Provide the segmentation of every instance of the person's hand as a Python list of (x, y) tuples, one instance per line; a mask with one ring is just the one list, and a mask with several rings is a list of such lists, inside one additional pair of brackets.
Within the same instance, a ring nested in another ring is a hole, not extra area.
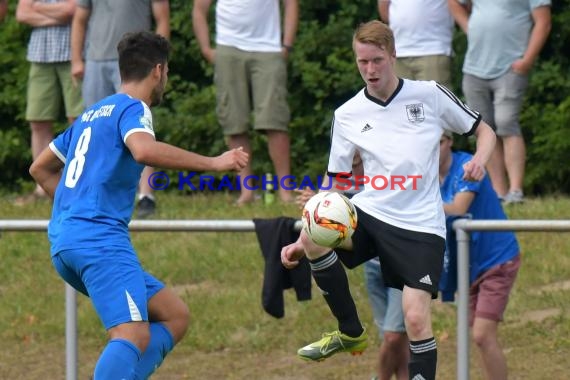
[(532, 68), (533, 64), (533, 63), (528, 61), (521, 58), (514, 61), (511, 65), (512, 70), (517, 74), (521, 75), (525, 75), (529, 73)]
[(215, 158), (215, 169), (218, 171), (223, 171), (230, 170), (241, 171), (248, 164), (249, 158), (249, 154), (244, 151), (242, 147), (230, 150)]
[(316, 194), (310, 187), (306, 187), (303, 189), (296, 189), (295, 192), (299, 194), (295, 197), (295, 202), (299, 207), (302, 210), (305, 204), (310, 198)]
[(203, 50), (203, 55), (206, 60), (211, 64), (214, 64), (215, 60), (215, 57), (216, 53), (215, 49), (210, 48)]
[(299, 260), (305, 255), (304, 249), (300, 240), (301, 239), (297, 240), (297, 241), (282, 248), (281, 253), (281, 261), (284, 267), (288, 269), (291, 269), (295, 267), (299, 264)]
[(486, 173), (484, 166), (477, 162), (472, 160), (468, 162), (463, 165), (464, 173), (463, 179), (469, 181), (478, 181), (482, 180)]
[(71, 74), (72, 82), (74, 86), (78, 86), (80, 82), (84, 75), (85, 68), (85, 64), (83, 60), (77, 60), (79, 61), (72, 60), (71, 63)]

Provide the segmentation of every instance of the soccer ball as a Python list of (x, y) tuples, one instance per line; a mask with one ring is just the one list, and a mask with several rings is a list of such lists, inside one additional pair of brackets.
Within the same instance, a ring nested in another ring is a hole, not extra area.
[(354, 206), (346, 196), (336, 192), (319, 192), (308, 200), (305, 205), (302, 214), (302, 225), (305, 232), (311, 239), (317, 245), (333, 248), (337, 247), (346, 240), (351, 238), (357, 225), (357, 214)]

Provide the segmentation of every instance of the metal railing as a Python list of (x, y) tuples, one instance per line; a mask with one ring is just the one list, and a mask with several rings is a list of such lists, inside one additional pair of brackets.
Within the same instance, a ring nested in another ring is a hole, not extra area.
[(457, 291), (458, 295), (457, 310), (457, 380), (469, 380), (469, 319), (468, 315), (469, 309), (469, 255), (470, 231), (522, 231), (565, 232), (570, 231), (570, 220), (480, 220), (460, 219), (453, 222), (453, 227), (456, 231), (456, 237), (458, 249), (457, 254), (458, 286)]
[[(469, 332), (468, 317), (469, 295), (469, 253), (470, 231), (525, 231), (566, 232), (570, 231), (570, 220), (481, 220), (459, 219), (452, 224), (456, 232), (458, 251), (457, 263), (458, 277), (457, 329), (457, 380), (469, 380)], [(210, 232), (255, 232), (255, 226), (252, 220), (140, 220), (130, 222), (129, 231)], [(76, 292), (72, 287), (66, 284), (66, 380), (77, 380), (78, 373)], [(46, 231), (49, 220), (0, 220), (0, 231)], [(298, 221), (294, 227), (301, 229), (301, 222)]]
[[(195, 232), (255, 232), (255, 226), (253, 220), (141, 220), (130, 222), (129, 227), (130, 232), (141, 231)], [(77, 292), (67, 283), (65, 288), (66, 320), (66, 380), (78, 380), (78, 355), (77, 332)], [(49, 221), (47, 220), (0, 220), (0, 231), (46, 231)], [(301, 221), (299, 220), (294, 227), (300, 230), (301, 226)]]

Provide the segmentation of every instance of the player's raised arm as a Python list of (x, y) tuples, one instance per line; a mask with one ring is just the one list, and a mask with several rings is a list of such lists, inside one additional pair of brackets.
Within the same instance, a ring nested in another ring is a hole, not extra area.
[(139, 163), (155, 167), (183, 170), (210, 171), (221, 171), (234, 170), (238, 171), (242, 169), (246, 166), (249, 159), (249, 155), (241, 149), (232, 149), (216, 157), (209, 157), (185, 150), (166, 143), (156, 141), (153, 136), (147, 133), (133, 133), (127, 138), (126, 143), (134, 158)]

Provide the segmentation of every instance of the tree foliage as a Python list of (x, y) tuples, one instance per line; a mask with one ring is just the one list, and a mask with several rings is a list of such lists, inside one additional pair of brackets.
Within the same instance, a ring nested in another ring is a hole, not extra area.
[[(292, 113), (290, 128), (293, 174), (315, 176), (323, 172), (326, 164), (329, 144), (330, 126), (333, 110), (353, 95), (363, 85), (355, 66), (351, 46), (352, 32), (357, 24), (377, 17), (377, 0), (314, 0), (301, 3), (301, 17), (297, 40), (289, 61), (289, 102)], [(543, 193), (570, 191), (570, 136), (570, 81), (568, 56), (570, 36), (570, 0), (562, 0), (553, 3), (553, 27), (550, 38), (533, 70), (521, 120), (528, 147), (528, 161), (525, 187), (528, 192)], [(191, 15), (192, 1), (171, 0), (173, 54), (170, 64), (169, 83), (164, 103), (155, 109), (155, 129), (162, 140), (208, 155), (217, 155), (225, 149), (225, 142), (215, 115), (215, 92), (212, 67), (205, 62), (201, 55), (192, 31)], [(29, 66), (25, 59), (26, 48), (30, 29), (17, 23), (13, 17), (15, 4), (11, 2), (11, 15), (0, 27), (1, 64), (0, 79), (0, 164), (2, 168), (1, 185), (15, 190), (23, 181), (31, 180), (26, 170), (31, 160), (29, 145), (29, 127), (24, 119), (27, 74)], [(256, 174), (272, 170), (266, 147), (266, 140), (263, 134), (253, 133), (252, 137), (254, 149), (253, 165)], [(465, 48), (465, 36), (458, 31), (454, 39), (454, 90), (460, 95), (461, 64)], [(214, 24), (212, 11), (210, 19), (212, 35)], [(62, 123), (56, 127), (60, 130), (66, 126)]]

